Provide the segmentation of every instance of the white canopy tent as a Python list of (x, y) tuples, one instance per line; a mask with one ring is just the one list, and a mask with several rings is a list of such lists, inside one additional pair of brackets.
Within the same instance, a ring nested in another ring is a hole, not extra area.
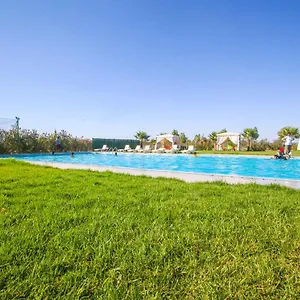
[(222, 149), (221, 145), (228, 139), (237, 146), (236, 150), (240, 150), (240, 138), (241, 134), (240, 133), (224, 132), (226, 133), (221, 133), (217, 134), (217, 150), (222, 150)]
[(180, 141), (179, 136), (170, 134), (163, 134), (165, 135), (160, 135), (156, 137), (155, 151), (157, 148), (158, 144), (160, 144), (164, 145), (168, 141), (172, 143), (172, 148), (174, 144), (175, 145), (180, 145)]

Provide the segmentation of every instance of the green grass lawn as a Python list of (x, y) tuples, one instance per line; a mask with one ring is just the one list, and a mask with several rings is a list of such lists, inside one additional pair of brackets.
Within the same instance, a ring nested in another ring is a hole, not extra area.
[(177, 180), (120, 174), (75, 170), (62, 170), (32, 165), (12, 160), (0, 160), (0, 299), (7, 299), (298, 299), (300, 295), (300, 191), (278, 186), (240, 185), (234, 186), (219, 182), (190, 184)]

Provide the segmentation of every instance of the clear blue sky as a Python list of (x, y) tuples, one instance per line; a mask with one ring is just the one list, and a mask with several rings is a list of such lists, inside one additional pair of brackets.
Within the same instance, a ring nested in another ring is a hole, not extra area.
[(225, 128), (229, 131), (242, 132), (244, 128), (257, 126), (261, 137), (271, 139), (277, 138), (277, 131), (284, 126), (300, 127), (300, 1), (254, 0), (206, 0), (115, 0), (77, 1), (73, 0), (23, 1), (1, 0), (0, 7), (0, 117), (13, 118), (19, 115), (21, 128), (33, 128), (41, 132), (64, 129), (76, 136), (94, 137), (131, 138), (139, 130), (145, 131), (153, 137), (162, 132), (171, 132), (174, 128), (192, 138), (198, 133), (207, 135), (211, 132)]

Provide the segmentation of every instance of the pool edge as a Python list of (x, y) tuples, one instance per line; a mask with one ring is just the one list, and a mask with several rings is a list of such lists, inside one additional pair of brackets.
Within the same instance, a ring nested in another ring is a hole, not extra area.
[(106, 166), (87, 165), (81, 164), (58, 163), (46, 162), (26, 161), (26, 162), (37, 165), (48, 166), (63, 169), (76, 169), (97, 171), (102, 172), (109, 171), (117, 173), (128, 174), (137, 176), (142, 175), (153, 177), (162, 177), (179, 179), (188, 182), (207, 182), (222, 181), (226, 182), (230, 184), (245, 184), (254, 183), (262, 185), (277, 184), (287, 187), (295, 189), (300, 189), (300, 180), (278, 179), (263, 178), (253, 177), (246, 177), (234, 175), (224, 175), (204, 174), (200, 174), (185, 172), (166, 171), (160, 170), (147, 170), (131, 168), (112, 167)]

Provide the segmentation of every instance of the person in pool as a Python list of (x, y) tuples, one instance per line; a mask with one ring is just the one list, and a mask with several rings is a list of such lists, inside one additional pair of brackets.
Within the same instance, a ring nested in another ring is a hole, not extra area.
[(275, 159), (282, 159), (287, 160), (289, 157), (289, 155), (287, 155), (284, 153), (284, 149), (281, 147), (279, 148), (278, 149), (277, 154), (276, 154), (272, 157)]

